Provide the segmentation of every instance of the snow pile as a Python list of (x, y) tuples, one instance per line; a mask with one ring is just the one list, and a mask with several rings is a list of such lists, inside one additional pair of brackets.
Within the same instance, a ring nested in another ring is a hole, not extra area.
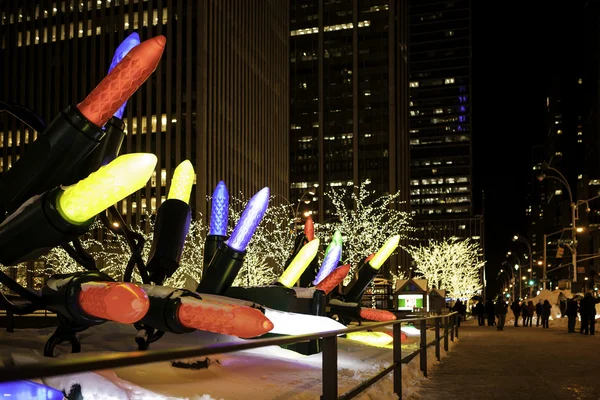
[[(87, 372), (58, 377), (44, 378), (43, 383), (69, 393), (77, 383), (84, 399), (139, 400), (222, 400), (236, 399), (253, 400), (276, 399), (305, 400), (319, 398), (321, 394), (322, 353), (307, 356), (276, 346), (262, 348), (233, 353), (210, 356), (209, 368), (192, 370), (173, 367), (169, 361), (94, 372)], [(343, 338), (338, 338), (338, 385), (340, 394), (345, 393), (392, 363), (392, 350), (388, 348), (372, 347)], [(135, 330), (132, 326), (109, 323), (89, 328), (81, 334), (83, 354), (63, 354), (59, 357), (78, 357), (109, 352), (135, 350)], [(28, 329), (12, 334), (0, 331), (0, 356), (11, 356), (15, 363), (39, 362), (44, 344), (52, 329)], [(243, 340), (234, 337), (197, 331), (186, 335), (166, 334), (164, 338), (152, 345), (152, 349), (167, 349)], [(394, 399), (392, 373), (355, 398), (360, 399)], [(402, 366), (403, 373), (402, 382), (405, 396), (416, 393), (415, 383), (424, 378), (419, 370), (419, 355), (407, 365)], [(412, 332), (403, 344), (402, 352), (405, 357), (418, 348), (420, 337)], [(436, 363), (434, 346), (428, 350), (428, 368)], [(427, 331), (428, 343), (433, 339), (434, 331)], [(66, 351), (66, 346), (56, 350)]]

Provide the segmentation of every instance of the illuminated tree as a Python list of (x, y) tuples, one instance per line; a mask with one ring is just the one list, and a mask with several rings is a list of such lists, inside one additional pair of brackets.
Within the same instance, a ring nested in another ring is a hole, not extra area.
[(367, 190), (365, 182), (358, 187), (354, 187), (353, 192), (349, 194), (345, 188), (338, 190), (333, 189), (325, 194), (330, 199), (334, 209), (332, 221), (328, 221), (324, 223), (315, 225), (317, 233), (323, 243), (329, 243), (334, 232), (339, 230), (343, 238), (342, 263), (351, 265), (351, 270), (343, 284), (348, 284), (352, 278), (356, 268), (363, 259), (378, 250), (389, 237), (400, 233), (401, 239), (406, 239), (412, 228), (410, 227), (411, 217), (409, 213), (400, 210), (402, 202), (398, 201), (401, 192), (375, 197), (374, 192)]
[(415, 262), (417, 275), (427, 280), (430, 287), (447, 290), (451, 298), (469, 298), (481, 288), (480, 271), (485, 263), (480, 257), (481, 249), (479, 244), (468, 239), (463, 240), (453, 237), (442, 241), (429, 240), (428, 246), (406, 246), (405, 250), (409, 253)]

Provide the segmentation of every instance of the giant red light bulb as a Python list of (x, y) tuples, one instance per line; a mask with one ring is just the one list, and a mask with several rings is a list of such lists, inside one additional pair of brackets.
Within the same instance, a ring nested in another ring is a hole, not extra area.
[(106, 123), (129, 97), (141, 86), (157, 67), (165, 46), (166, 38), (161, 35), (147, 40), (132, 49), (84, 100), (78, 106), (79, 111), (91, 122), (100, 127)]
[(317, 284), (316, 288), (321, 290), (328, 294), (344, 280), (350, 270), (351, 265), (349, 264), (340, 266), (333, 271), (318, 284)]
[(308, 216), (305, 222), (304, 228), (304, 232), (306, 237), (308, 241), (312, 241), (314, 238), (314, 222), (311, 216)]
[(396, 316), (392, 313), (386, 310), (382, 310), (370, 308), (361, 308), (360, 313), (360, 317), (367, 320), (384, 322), (389, 321), (396, 320)]
[(273, 329), (274, 325), (266, 316), (257, 309), (245, 306), (215, 302), (208, 300), (202, 300), (191, 297), (183, 297), (177, 312), (178, 320), (185, 327), (206, 331), (237, 336), (241, 338), (249, 338), (262, 335)]
[(147, 312), (149, 308), (149, 300), (147, 295), (141, 288), (136, 285), (131, 283), (115, 282), (87, 282), (80, 285), (82, 286), (77, 299), (79, 307), (87, 314), (93, 317), (114, 321), (126, 324), (138, 322)]

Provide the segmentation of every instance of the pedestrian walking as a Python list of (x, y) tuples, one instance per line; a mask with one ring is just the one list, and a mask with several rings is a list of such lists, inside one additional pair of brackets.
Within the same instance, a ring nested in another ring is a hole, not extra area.
[(478, 318), (478, 322), (479, 326), (485, 326), (485, 307), (483, 303), (483, 301), (479, 301), (475, 307), (474, 310)]
[(564, 318), (566, 314), (567, 299), (563, 293), (564, 292), (560, 292), (558, 297), (560, 313), (561, 313), (561, 318)]
[(511, 307), (510, 307), (513, 313), (514, 317), (514, 326), (516, 327), (520, 326), (518, 324), (519, 317), (521, 313), (521, 307), (518, 300), (515, 300), (511, 305)]
[(507, 312), (507, 306), (503, 299), (499, 297), (496, 302), (494, 306), (494, 311), (497, 317), (498, 317), (497, 330), (499, 331), (503, 331), (504, 326)]
[(566, 314), (568, 318), (568, 333), (575, 333), (575, 329), (576, 321), (577, 316), (579, 307), (575, 298), (572, 298), (567, 301)]
[(587, 335), (595, 335), (595, 322), (596, 310), (595, 306), (598, 300), (594, 298), (590, 292), (586, 292), (583, 298), (580, 302), (581, 326), (581, 333)]
[(549, 328), (549, 319), (551, 311), (552, 306), (550, 304), (548, 300), (545, 300), (542, 306), (542, 324), (543, 328)]
[(538, 302), (536, 305), (536, 326), (539, 327), (543, 310), (542, 304), (541, 300), (538, 300)]
[(461, 314), (463, 311), (463, 304), (461, 300), (459, 298), (454, 305), (451, 310), (458, 313), (458, 314), (455, 315), (455, 320), (458, 327), (460, 327), (460, 323), (462, 318)]
[(528, 301), (527, 306), (522, 307), (527, 309), (527, 318), (524, 322), (524, 326), (527, 326), (528, 323), (529, 327), (532, 327), (532, 322), (533, 316), (535, 312), (535, 307), (532, 301)]

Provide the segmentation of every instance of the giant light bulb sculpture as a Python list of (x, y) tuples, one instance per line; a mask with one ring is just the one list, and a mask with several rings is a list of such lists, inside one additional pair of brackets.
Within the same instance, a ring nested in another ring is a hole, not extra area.
[(335, 244), (325, 256), (320, 269), (313, 283), (315, 285), (317, 285), (324, 279), (337, 267), (340, 260), (342, 250), (341, 245)]
[(131, 50), (125, 57), (79, 105), (69, 107), (55, 118), (30, 146), (25, 154), (3, 176), (0, 197), (2, 211), (11, 213), (31, 197), (41, 194), (60, 185), (72, 183), (67, 181), (77, 167), (98, 145), (105, 136), (105, 132), (102, 127), (120, 107), (154, 71), (162, 55), (166, 41), (163, 35), (145, 41)]
[(221, 244), (204, 272), (202, 279), (197, 289), (197, 292), (222, 295), (230, 288), (238, 273), (242, 266), (246, 248), (263, 217), (268, 205), (270, 194), (269, 188), (265, 187), (253, 196), (249, 201), (229, 239)]
[(345, 300), (351, 302), (358, 302), (369, 285), (377, 275), (382, 265), (396, 249), (400, 239), (400, 235), (396, 235), (389, 238), (374, 256), (359, 268), (358, 273), (358, 279), (350, 285), (344, 297)]
[(212, 198), (211, 214), (209, 226), (209, 232), (206, 238), (204, 247), (203, 264), (204, 270), (206, 270), (219, 246), (227, 239), (228, 212), (229, 210), (229, 194), (226, 186), (224, 182), (220, 181), (217, 185), (213, 193)]
[(0, 262), (6, 265), (13, 265), (19, 262), (34, 259), (58, 245), (71, 241), (87, 231), (96, 215), (144, 186), (151, 176), (157, 160), (154, 154), (135, 153), (121, 156), (74, 185), (64, 188), (56, 188), (40, 196), (33, 198), (8, 217), (0, 226)]
[(179, 266), (191, 220), (191, 209), (188, 205), (195, 176), (193, 167), (190, 161), (186, 160), (178, 165), (174, 172), (167, 200), (162, 203), (157, 211), (152, 244), (147, 269), (151, 281), (157, 284), (162, 284), (166, 278), (171, 277)]
[[(75, 170), (64, 180), (63, 184), (68, 185), (74, 183), (115, 159), (119, 153), (125, 135), (124, 131), (125, 125), (122, 119), (127, 102), (127, 99), (115, 112), (113, 116), (106, 123), (103, 128), (106, 133), (100, 143), (82, 163), (75, 167)], [(130, 50), (140, 44), (139, 36), (136, 32), (132, 32), (116, 49), (108, 71), (109, 74), (117, 65), (128, 54)]]
[(282, 275), (278, 279), (278, 283), (279, 283), (288, 288), (293, 287), (308, 266), (316, 256), (319, 248), (319, 239), (315, 239), (303, 246), (296, 256), (288, 266)]
[(162, 331), (177, 333), (187, 333), (195, 329), (247, 338), (259, 336), (268, 332), (273, 328), (272, 322), (258, 309), (242, 305), (203, 299), (203, 295), (183, 289), (177, 289), (159, 286), (147, 285), (141, 285), (149, 297), (151, 302), (150, 311), (140, 322)]

